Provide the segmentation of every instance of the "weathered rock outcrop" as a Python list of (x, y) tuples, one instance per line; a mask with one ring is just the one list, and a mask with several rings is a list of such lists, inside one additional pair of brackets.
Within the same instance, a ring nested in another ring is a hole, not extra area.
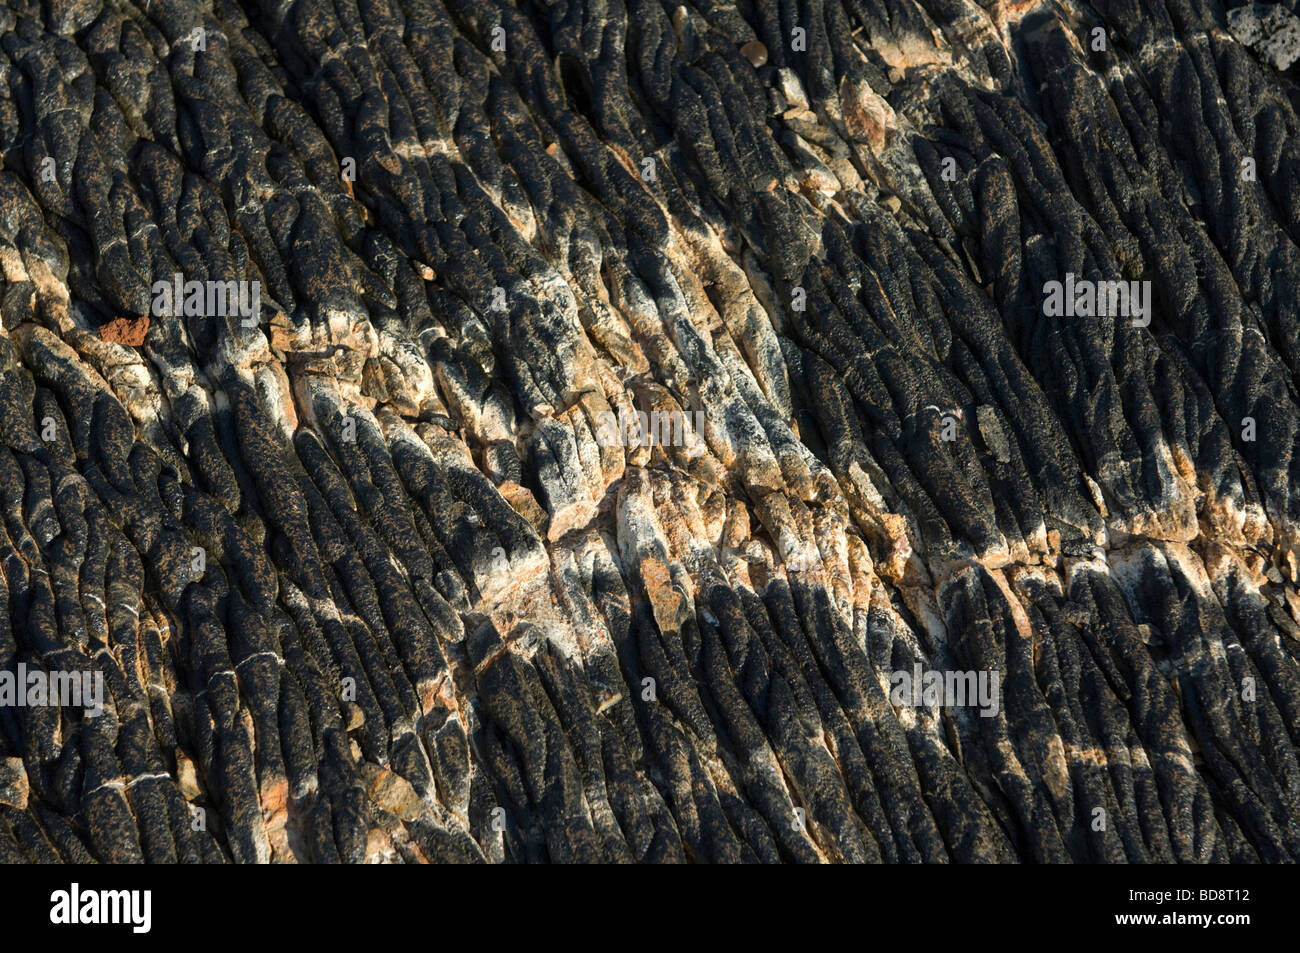
[[(713, 0), (248, 0), (6, 0), (0, 22), (0, 672), (99, 676), (102, 707), (0, 698), (0, 861), (365, 861), (1291, 861), (1300, 859), (1300, 89), (1289, 76), (1291, 8), (1234, 14), (1207, 0), (1056, 2)], [(947, 692), (899, 687), (936, 672)]]

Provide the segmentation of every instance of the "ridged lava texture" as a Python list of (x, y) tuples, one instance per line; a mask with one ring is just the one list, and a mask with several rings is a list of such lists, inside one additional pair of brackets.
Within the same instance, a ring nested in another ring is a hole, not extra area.
[[(8, 0), (0, 15), (0, 673), (102, 675), (103, 709), (10, 701), (0, 707), (0, 861), (1215, 862), (1300, 860), (1300, 149), (1293, 9), (1258, 4), (1245, 16), (1206, 0), (691, 0)], [(901, 672), (992, 679), (989, 704), (896, 691)], [(166, 305), (175, 277), (222, 289)], [(1100, 292), (1051, 306), (1052, 283)]]

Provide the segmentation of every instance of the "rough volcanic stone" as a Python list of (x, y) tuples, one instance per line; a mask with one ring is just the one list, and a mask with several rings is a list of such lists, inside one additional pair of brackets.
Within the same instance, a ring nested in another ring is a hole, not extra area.
[(3, 0), (0, 25), (0, 862), (1279, 862), (1300, 860), (1300, 92), (1288, 70), (1300, 55), (1300, 21), (1284, 6), (1225, 7), (1219, 0), (958, 4), (942, 2), (389, 0), (190, 4), (144, 0)]

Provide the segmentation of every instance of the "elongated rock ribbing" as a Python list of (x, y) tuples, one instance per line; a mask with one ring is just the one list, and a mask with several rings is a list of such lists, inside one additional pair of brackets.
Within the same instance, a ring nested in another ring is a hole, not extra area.
[(9, 0), (0, 13), (0, 739), (0, 861), (145, 862), (1271, 862), (1300, 860), (1300, 147), (1291, 8), (1181, 0), (1093, 3), (570, 0), (297, 0), (281, 4)]

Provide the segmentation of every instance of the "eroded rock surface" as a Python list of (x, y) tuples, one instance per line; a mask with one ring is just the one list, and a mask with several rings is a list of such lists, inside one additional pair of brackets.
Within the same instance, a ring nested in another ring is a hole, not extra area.
[[(1202, 0), (1071, 3), (575, 0), (8, 1), (0, 13), (0, 606), (0, 670), (102, 675), (103, 706), (0, 705), (0, 861), (1280, 861), (1300, 859), (1300, 321), (1300, 147), (1293, 80), (1258, 58), (1267, 31), (1233, 37), (1225, 7)], [(996, 675), (984, 705), (897, 692), (899, 672)], [(1051, 283), (1091, 289), (1063, 309), (1045, 303)], [(174, 280), (208, 289), (159, 308)], [(1120, 282), (1150, 309), (1116, 313)]]
[(1275, 68), (1281, 71), (1289, 68), (1300, 55), (1300, 20), (1282, 5), (1251, 4), (1228, 11), (1229, 31), (1244, 45), (1254, 48), (1258, 55)]

